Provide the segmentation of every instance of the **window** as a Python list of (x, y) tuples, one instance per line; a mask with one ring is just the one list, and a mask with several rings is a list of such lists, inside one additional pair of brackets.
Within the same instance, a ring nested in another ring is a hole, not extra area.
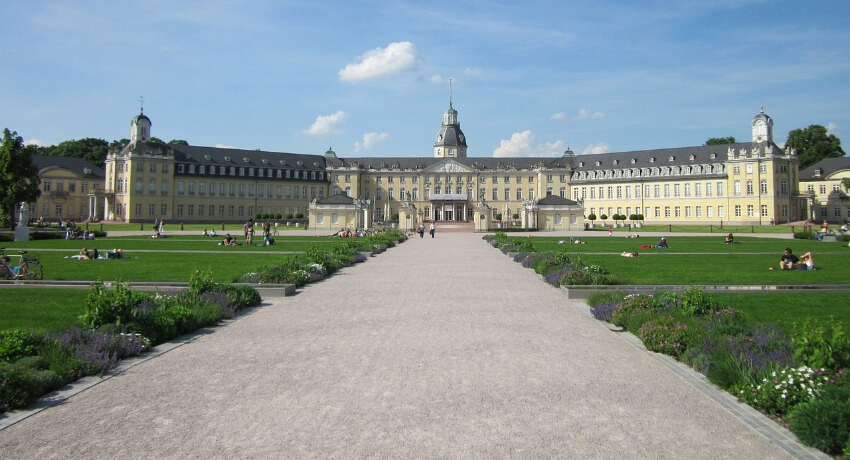
[(665, 184), (664, 187), (664, 196), (665, 198), (670, 197), (670, 186), (669, 184)]
[(509, 188), (505, 188), (504, 191), (504, 199), (505, 201), (509, 201), (510, 199), (510, 190)]
[(723, 182), (717, 182), (716, 185), (716, 196), (720, 197), (724, 196), (724, 189)]
[(713, 216), (713, 207), (711, 206), (707, 206), (706, 209), (706, 215), (708, 218), (712, 218)]
[(323, 223), (324, 218), (323, 213), (317, 213), (316, 218), (316, 222), (319, 224)]
[(765, 196), (768, 192), (768, 184), (766, 179), (761, 179), (760, 184), (760, 193)]
[(187, 213), (188, 216), (194, 216), (194, 205), (190, 204), (187, 209), (188, 212)]
[[(165, 216), (166, 214), (167, 216), (167, 205), (165, 204), (161, 204), (161, 215)], [(211, 210), (210, 215), (212, 215), (212, 211)], [(211, 208), (212, 210), (212, 207)]]
[(761, 216), (763, 217), (767, 217), (768, 215), (768, 206), (766, 205), (761, 205)]
[(176, 215), (178, 216), (182, 216), (183, 214), (183, 206), (182, 204), (178, 204), (177, 207), (177, 211)]
[(746, 192), (748, 196), (749, 196), (753, 195), (754, 191), (753, 182), (751, 179), (747, 179), (746, 184)]
[(622, 186), (617, 186), (616, 189), (616, 198), (618, 199), (622, 198)]
[(742, 217), (742, 209), (741, 205), (735, 205), (734, 208), (734, 216), (737, 217)]
[(700, 183), (695, 183), (694, 186), (694, 196), (696, 197), (700, 197), (702, 193), (702, 184)]
[(751, 164), (747, 164), (746, 167), (746, 173), (748, 174), (752, 174), (753, 172), (753, 165)]
[(701, 218), (702, 216), (702, 207), (700, 206), (696, 206), (695, 211), (695, 217), (697, 218)]
[(705, 185), (706, 193), (706, 197), (711, 197), (712, 195), (712, 184), (710, 183), (706, 183)]
[(717, 209), (718, 212), (717, 213), (718, 217), (721, 218), (725, 217), (725, 215), (724, 206), (718, 206)]
[(674, 187), (674, 196), (677, 197), (681, 196), (681, 185), (679, 184), (675, 184)]
[[(388, 200), (393, 200), (395, 199), (394, 194), (394, 189), (393, 187), (389, 187), (388, 190)], [(392, 177), (393, 176), (390, 176), (390, 180)], [(391, 182), (391, 180), (387, 181), (390, 182)]]
[(660, 207), (655, 207), (654, 210), (654, 217), (656, 218), (661, 218)]
[(826, 186), (825, 184), (821, 184), (819, 188), (820, 192), (821, 195), (826, 194)]
[(188, 195), (190, 195), (194, 196), (195, 192), (195, 183), (193, 182), (189, 182), (188, 185)]
[(152, 195), (153, 194), (155, 193), (156, 185), (156, 180), (154, 179), (150, 179), (149, 184), (149, 191)]
[(674, 215), (676, 218), (680, 218), (681, 216), (681, 207), (677, 206), (675, 206), (674, 211)]
[(516, 200), (518, 201), (522, 201), (522, 189), (518, 188), (516, 190)]
[[(143, 188), (142, 179), (137, 179), (136, 182), (135, 191), (138, 193), (142, 193)], [(58, 188), (61, 192), (61, 187), (59, 187)], [(57, 184), (61, 186), (61, 183)]]
[(684, 196), (686, 197), (690, 197), (691, 195), (691, 184), (687, 183), (685, 184), (684, 185)]
[(691, 212), (691, 206), (685, 206), (685, 217), (688, 218), (692, 217)]
[(148, 213), (149, 216), (153, 216), (155, 213), (155, 205), (153, 204), (149, 204), (149, 208)]
[(740, 173), (740, 166), (734, 166), (733, 169), (733, 174), (735, 175), (739, 175)]
[(669, 218), (671, 215), (670, 211), (670, 207), (668, 206), (664, 208), (664, 216), (665, 218)]
[(567, 197), (566, 196), (566, 188), (564, 187), (560, 187), (559, 192), (559, 196), (563, 198)]
[(747, 213), (748, 217), (754, 217), (754, 206), (752, 205), (747, 205)]

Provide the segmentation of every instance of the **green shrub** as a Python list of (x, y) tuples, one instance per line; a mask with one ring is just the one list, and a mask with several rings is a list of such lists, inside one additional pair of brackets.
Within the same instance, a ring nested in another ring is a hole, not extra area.
[(200, 327), (196, 317), (190, 309), (182, 305), (176, 305), (167, 309), (168, 314), (170, 315), (177, 330), (180, 335), (186, 334), (195, 331)]
[(639, 337), (648, 350), (665, 354), (676, 357), (680, 355), (686, 350), (695, 334), (694, 330), (687, 323), (675, 319), (671, 316), (667, 316), (654, 319), (647, 322), (642, 325), (639, 330)]
[(39, 370), (44, 370), (49, 368), (49, 364), (45, 358), (41, 356), (28, 356), (20, 359), (16, 361), (16, 364)]
[(4, 385), (0, 386), (0, 407), (22, 408), (36, 401), (41, 395), (62, 387), (65, 383), (61, 377), (51, 370), (37, 369), (18, 363), (0, 366), (0, 381), (4, 381)]
[(706, 316), (720, 308), (716, 297), (710, 294), (703, 293), (699, 287), (692, 286), (684, 290), (681, 296), (681, 300), (682, 304), (681, 308), (684, 313), (690, 316)]
[(168, 310), (160, 308), (154, 308), (147, 311), (139, 313), (135, 321), (127, 326), (129, 330), (136, 332), (149, 339), (152, 346), (166, 342), (179, 336), (179, 334), (175, 320)]
[(189, 291), (197, 295), (201, 293), (206, 292), (216, 283), (213, 280), (211, 269), (203, 270), (196, 270), (191, 273), (189, 280)]
[(0, 332), (0, 363), (16, 361), (21, 358), (27, 356), (35, 355), (39, 347), (42, 343), (41, 337), (34, 334), (17, 330)]
[(801, 239), (816, 240), (817, 238), (816, 234), (814, 232), (806, 231), (795, 231), (793, 235), (794, 239)]
[(30, 240), (34, 241), (38, 240), (42, 240), (63, 239), (64, 237), (64, 233), (58, 232), (49, 231), (47, 232), (32, 232), (30, 235)]
[(39, 351), (39, 355), (47, 361), (49, 369), (54, 372), (62, 378), (64, 382), (69, 383), (78, 379), (84, 375), (85, 363), (80, 359), (74, 357), (72, 351), (66, 347), (64, 347), (54, 341), (45, 344)]
[(625, 327), (628, 317), (637, 313), (638, 312), (644, 312), (653, 310), (653, 300), (651, 296), (641, 295), (632, 295), (624, 298), (614, 309), (612, 316), (612, 323), (621, 327)]
[(795, 324), (792, 336), (792, 343), (794, 347), (794, 361), (798, 364), (816, 368), (824, 368), (835, 370), (850, 368), (850, 337), (843, 330), (841, 323), (834, 318), (830, 317), (829, 324), (825, 325), (809, 318), (801, 325)]
[(850, 439), (850, 388), (844, 387), (835, 387), (824, 390), (816, 399), (798, 405), (789, 413), (788, 417), (792, 430), (802, 443), (821, 450), (831, 455), (838, 455), (842, 453)]
[(113, 324), (120, 326), (133, 320), (133, 309), (140, 300), (152, 297), (148, 294), (135, 293), (129, 289), (129, 285), (125, 282), (117, 283), (114, 290), (108, 290), (100, 280), (92, 284), (87, 295), (86, 311), (82, 319), (83, 323), (91, 328), (97, 328), (104, 325)]
[(627, 294), (622, 292), (594, 291), (587, 298), (586, 302), (589, 306), (593, 307), (603, 303), (614, 302), (616, 303), (621, 301)]
[(735, 388), (739, 385), (747, 385), (751, 383), (755, 373), (751, 367), (743, 360), (739, 356), (726, 353), (725, 351), (718, 351), (710, 355), (710, 364), (707, 374), (709, 381), (734, 394), (737, 394)]

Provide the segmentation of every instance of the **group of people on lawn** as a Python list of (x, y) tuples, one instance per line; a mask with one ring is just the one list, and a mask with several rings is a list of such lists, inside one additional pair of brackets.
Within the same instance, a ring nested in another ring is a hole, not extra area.
[(87, 248), (83, 248), (78, 255), (73, 256), (70, 258), (78, 260), (88, 260), (111, 259), (122, 259), (124, 258), (122, 249), (116, 248), (103, 254), (100, 253), (97, 248), (93, 248), (89, 251)]
[[(254, 228), (255, 224), (253, 219), (249, 219), (243, 226), (243, 231), (246, 245), (253, 245), (253, 240), (255, 231)], [(271, 224), (268, 220), (262, 224), (263, 238), (262, 246), (276, 245), (275, 241), (271, 236)], [(225, 246), (235, 246), (239, 244), (229, 233), (226, 233), (225, 238), (218, 244)], [(203, 236), (217, 236), (214, 230), (209, 234), (205, 228)]]
[(811, 252), (808, 252), (799, 257), (793, 255), (791, 248), (785, 248), (784, 253), (781, 257), (780, 262), (780, 270), (792, 270), (796, 269), (801, 270), (816, 270)]

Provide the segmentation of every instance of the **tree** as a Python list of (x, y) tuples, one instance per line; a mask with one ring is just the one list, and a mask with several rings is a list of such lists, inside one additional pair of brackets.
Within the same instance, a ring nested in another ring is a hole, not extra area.
[(23, 139), (14, 132), (4, 129), (2, 146), (0, 144), (0, 190), (4, 191), (0, 197), (0, 226), (7, 226), (14, 229), (16, 212), (20, 202), (34, 202), (40, 195), (38, 169), (32, 164), (32, 154), (24, 148)]
[(64, 141), (53, 147), (48, 155), (59, 157), (70, 157), (81, 158), (91, 163), (99, 166), (103, 166), (108, 152), (109, 145), (104, 139), (90, 138), (85, 139)]
[(704, 145), (708, 146), (709, 145), (722, 145), (735, 143), (737, 142), (734, 136), (728, 137), (714, 137), (710, 138), (706, 141)]
[(811, 125), (804, 129), (797, 129), (790, 132), (786, 142), (786, 147), (790, 147), (796, 150), (799, 161), (800, 168), (804, 169), (812, 165), (825, 158), (842, 157), (845, 153), (841, 146), (840, 139), (831, 134), (827, 134), (827, 129), (820, 125)]

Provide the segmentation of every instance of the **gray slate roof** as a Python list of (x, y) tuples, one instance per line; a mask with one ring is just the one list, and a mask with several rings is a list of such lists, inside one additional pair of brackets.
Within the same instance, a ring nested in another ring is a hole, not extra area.
[(266, 151), (179, 145), (168, 145), (164, 147), (173, 151), (175, 162), (182, 163), (191, 163), (213, 165), (226, 165), (252, 167), (283, 168), (305, 170), (325, 170), (325, 157), (320, 155), (310, 155), (290, 153), (270, 152)]
[[(809, 167), (801, 171), (799, 175), (801, 180), (813, 180), (824, 179), (841, 170), (850, 170), (850, 157), (846, 157), (828, 158), (824, 159)], [(816, 171), (819, 169), (823, 170), (819, 177), (816, 177)]]
[(32, 158), (33, 163), (40, 173), (47, 168), (53, 167), (57, 167), (69, 170), (85, 178), (98, 179), (102, 179), (105, 177), (103, 168), (90, 163), (83, 159), (74, 157), (59, 157), (40, 155), (33, 155)]
[(546, 197), (536, 201), (536, 205), (545, 205), (560, 206), (558, 205), (574, 206), (578, 204), (578, 202), (564, 198), (563, 198), (558, 195), (548, 195)]
[(344, 194), (338, 194), (332, 196), (317, 200), (316, 203), (319, 204), (341, 204), (350, 205), (354, 204), (354, 199)]

